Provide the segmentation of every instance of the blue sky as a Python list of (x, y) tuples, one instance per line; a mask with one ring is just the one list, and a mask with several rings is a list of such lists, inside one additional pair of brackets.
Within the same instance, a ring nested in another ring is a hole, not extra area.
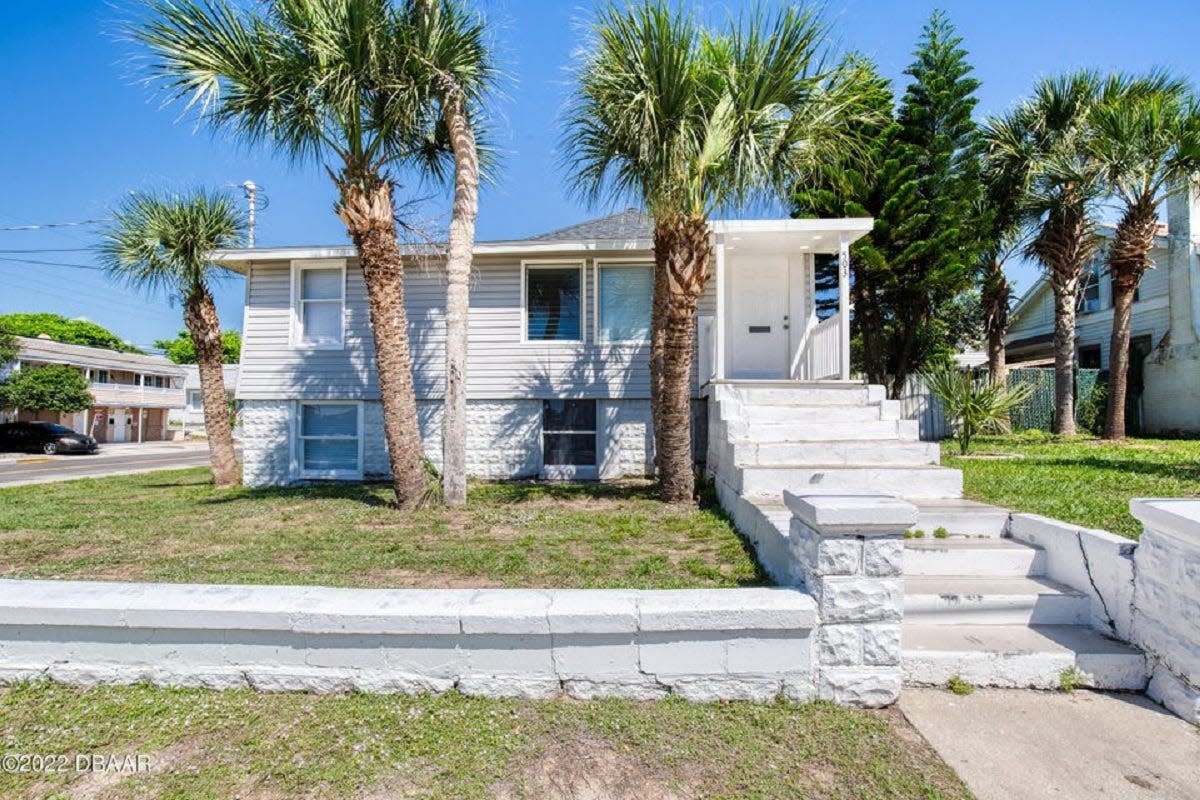
[[(119, 38), (119, 22), (132, 6), (124, 0), (6, 0), (0, 33), (0, 104), (6, 116), (0, 147), (0, 228), (99, 219), (123, 193), (136, 189), (236, 186), (250, 178), (262, 186), (270, 204), (259, 216), (259, 246), (346, 242), (345, 232), (332, 212), (334, 193), (326, 176), (316, 165), (294, 166), (266, 150), (252, 150), (179, 118), (179, 106), (163, 106), (138, 79), (131, 46)], [(1193, 27), (1199, 16), (1193, 0), (942, 0), (830, 0), (826, 8), (839, 47), (871, 55), (899, 85), (922, 25), (935, 7), (945, 8), (963, 36), (981, 82), (979, 115), (1003, 110), (1019, 99), (1039, 76), (1081, 66), (1135, 70), (1164, 65), (1196, 81), (1200, 74), (1200, 53), (1193, 36), (1179, 35), (1179, 26)], [(483, 192), (479, 222), (480, 238), (514, 238), (570, 224), (610, 208), (588, 209), (570, 199), (556, 155), (559, 113), (566, 93), (565, 69), (582, 40), (580, 26), (593, 4), (536, 0), (482, 0), (508, 77), (497, 126), (503, 161), (498, 181)], [(95, 225), (0, 233), (0, 313), (43, 310), (90, 318), (140, 345), (171, 335), (181, 327), (181, 311), (162, 297), (148, 297), (107, 281), (91, 257)], [(223, 326), (241, 328), (242, 281), (233, 277), (217, 291)], [(449, 200), (439, 188), (406, 186), (399, 197), (424, 197), (428, 219), (444, 228)], [(737, 2), (697, 2), (712, 17), (723, 18)], [(1012, 270), (1021, 290), (1035, 277), (1034, 269), (1023, 265)]]

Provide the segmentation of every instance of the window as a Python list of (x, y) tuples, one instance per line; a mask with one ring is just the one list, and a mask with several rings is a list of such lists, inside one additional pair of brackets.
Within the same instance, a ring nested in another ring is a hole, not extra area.
[(201, 390), (193, 390), (195, 389), (187, 391), (187, 406), (189, 410), (199, 410), (202, 406), (202, 401)]
[(1102, 369), (1102, 353), (1100, 345), (1091, 345), (1079, 347), (1078, 358), (1078, 366), (1082, 369)]
[(650, 334), (650, 324), (654, 274), (652, 265), (602, 265), (597, 268), (597, 340), (605, 342), (636, 341), (648, 341)]
[(549, 266), (526, 266), (525, 277), (526, 339), (530, 341), (570, 341), (577, 342), (582, 340), (582, 266)]
[(294, 289), (295, 305), (295, 326), (292, 343), (299, 346), (323, 349), (340, 349), (343, 345), (344, 293), (345, 276), (344, 263), (326, 262), (311, 262), (297, 267)]
[(106, 384), (110, 382), (110, 378), (108, 370), (100, 370), (95, 373), (94, 382), (101, 384)]
[(543, 401), (543, 463), (549, 466), (596, 466), (596, 400), (572, 400), (556, 399)]
[(1100, 281), (1101, 267), (1099, 261), (1093, 263), (1082, 279), (1083, 283), (1078, 308), (1082, 313), (1093, 313), (1100, 310), (1101, 301), (1100, 296)]
[(304, 475), (314, 477), (356, 477), (360, 471), (360, 412), (358, 403), (305, 403), (300, 405), (299, 456), (301, 470)]

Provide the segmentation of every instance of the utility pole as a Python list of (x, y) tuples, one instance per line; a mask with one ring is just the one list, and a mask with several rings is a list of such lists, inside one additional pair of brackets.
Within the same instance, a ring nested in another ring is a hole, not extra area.
[(248, 238), (247, 243), (249, 248), (253, 248), (255, 244), (256, 202), (257, 186), (253, 181), (247, 180), (241, 185), (245, 192), (245, 196), (248, 201), (249, 212), (248, 217)]

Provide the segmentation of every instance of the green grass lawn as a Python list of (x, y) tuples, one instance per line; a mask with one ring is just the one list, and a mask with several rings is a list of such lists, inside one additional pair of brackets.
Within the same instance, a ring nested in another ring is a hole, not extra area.
[(214, 583), (277, 583), (380, 587), (536, 587), (655, 588), (725, 587), (768, 584), (746, 544), (714, 502), (693, 510), (667, 507), (656, 501), (652, 483), (593, 484), (473, 483), (467, 509), (430, 508), (408, 514), (388, 506), (389, 488), (342, 483), (295, 489), (212, 489), (208, 469), (192, 469), (0, 489), (0, 576)]
[(1200, 497), (1200, 440), (1129, 439), (1122, 444), (1087, 438), (1058, 439), (1021, 434), (1012, 436), (980, 438), (967, 458), (959, 458), (956, 442), (944, 442), (942, 464), (963, 470), (965, 492), (969, 497), (1019, 511), (1036, 513), (1093, 528), (1099, 528), (1134, 539), (1140, 537), (1141, 525), (1128, 511), (1128, 500), (1135, 497)]
[[(433, 696), (258, 694), (248, 691), (174, 690), (142, 686), (77, 689), (39, 682), (0, 690), (0, 733), (4, 754), (65, 755), (70, 768), (61, 774), (31, 774), (0, 770), (0, 796), (7, 798), (82, 797), (127, 798), (379, 798), (729, 798), (922, 798), (968, 798), (969, 793), (897, 711), (869, 712), (823, 704), (691, 704), (675, 700), (650, 703), (487, 700), (452, 694)], [(147, 771), (131, 776), (74, 773), (77, 755), (146, 756)]]

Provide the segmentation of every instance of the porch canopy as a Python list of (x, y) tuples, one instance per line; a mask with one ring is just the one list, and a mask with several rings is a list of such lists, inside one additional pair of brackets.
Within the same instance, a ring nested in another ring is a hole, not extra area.
[[(730, 379), (789, 380), (850, 380), (849, 245), (872, 230), (873, 218), (830, 219), (721, 220), (710, 223), (715, 239), (715, 314), (701, 321), (701, 382)], [(837, 313), (831, 316), (817, 309), (815, 278), (819, 256), (837, 255), (838, 293)]]

